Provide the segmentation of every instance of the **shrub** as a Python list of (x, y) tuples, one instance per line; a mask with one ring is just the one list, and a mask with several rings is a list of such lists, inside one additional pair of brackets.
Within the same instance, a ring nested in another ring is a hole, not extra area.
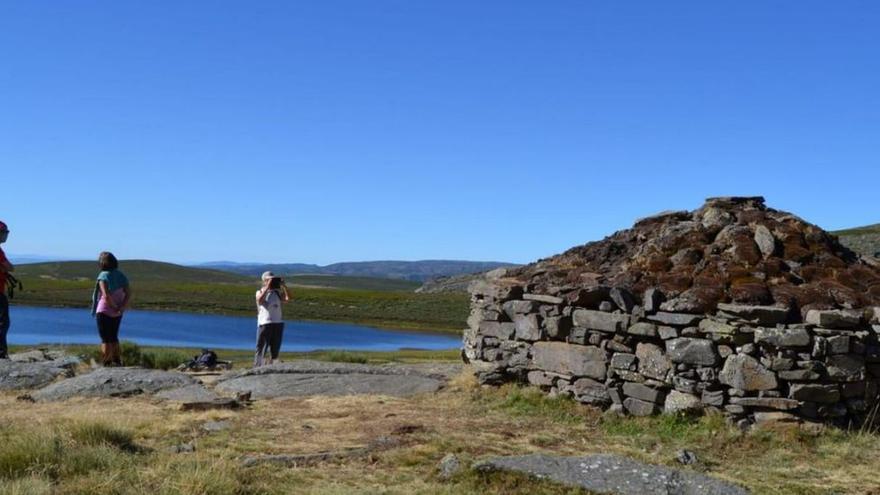
[[(121, 341), (121, 355), (124, 366), (136, 366), (151, 369), (159, 369), (166, 370), (175, 368), (181, 364), (190, 360), (191, 356), (179, 351), (175, 351), (162, 349), (150, 350), (145, 350), (139, 345), (130, 341)], [(101, 358), (100, 348), (94, 348), (88, 357), (90, 357), (100, 364)]]
[(354, 363), (361, 364), (365, 364), (369, 361), (366, 356), (351, 353), (343, 351), (329, 351), (325, 357), (326, 360), (332, 362)]

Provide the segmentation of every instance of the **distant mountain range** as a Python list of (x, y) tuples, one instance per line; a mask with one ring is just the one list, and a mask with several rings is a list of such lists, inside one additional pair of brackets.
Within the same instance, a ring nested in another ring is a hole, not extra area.
[(422, 282), (436, 278), (483, 272), (502, 267), (517, 266), (511, 263), (444, 260), (424, 260), (420, 261), (374, 261), (337, 263), (325, 266), (298, 263), (284, 264), (258, 263), (242, 263), (222, 261), (204, 263), (193, 266), (207, 268), (245, 275), (257, 276), (266, 271), (271, 271), (277, 274), (287, 276), (299, 274), (314, 274), (358, 277), (387, 278)]

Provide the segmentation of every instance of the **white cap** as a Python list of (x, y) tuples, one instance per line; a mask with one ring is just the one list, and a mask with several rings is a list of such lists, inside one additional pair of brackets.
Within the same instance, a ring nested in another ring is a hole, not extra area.
[(268, 280), (276, 277), (274, 273), (271, 271), (267, 271), (262, 274), (261, 278), (264, 282)]

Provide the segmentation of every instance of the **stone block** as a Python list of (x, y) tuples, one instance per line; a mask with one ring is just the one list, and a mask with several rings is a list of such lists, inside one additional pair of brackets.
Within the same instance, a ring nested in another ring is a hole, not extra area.
[(535, 341), (543, 339), (543, 334), (538, 315), (533, 314), (529, 314), (527, 315), (517, 315), (514, 320), (515, 330), (515, 335), (516, 339), (526, 341)]
[(649, 416), (659, 412), (659, 408), (657, 404), (629, 397), (624, 400), (623, 404), (626, 411), (633, 416)]
[(572, 312), (573, 322), (575, 326), (611, 333), (621, 331), (629, 326), (631, 316), (622, 314), (615, 314), (583, 309), (578, 309)]
[(850, 352), (850, 335), (837, 335), (833, 336), (827, 337), (827, 354), (846, 354)]
[(858, 310), (809, 310), (806, 315), (805, 320), (806, 323), (820, 327), (834, 329), (853, 329), (859, 327), (862, 323), (862, 319), (863, 313)]
[(542, 370), (575, 377), (587, 377), (599, 380), (604, 380), (606, 375), (606, 353), (597, 347), (575, 345), (559, 342), (537, 342), (532, 347), (532, 361), (533, 367)]
[(833, 384), (791, 384), (789, 392), (789, 398), (800, 401), (820, 403), (837, 403), (840, 399), (840, 391), (838, 386)]
[(616, 287), (609, 290), (609, 296), (611, 300), (615, 305), (626, 313), (631, 313), (636, 303), (635, 299), (631, 293), (626, 288)]
[(661, 304), (666, 300), (661, 290), (654, 288), (649, 288), (644, 292), (643, 299), (643, 307), (646, 313), (654, 313), (659, 311)]
[(740, 319), (761, 326), (774, 326), (778, 324), (783, 323), (787, 320), (789, 313), (789, 309), (772, 306), (766, 306), (744, 305), (719, 303), (717, 306), (719, 313), (722, 316)]
[(665, 326), (658, 326), (657, 331), (661, 339), (666, 340), (676, 338), (678, 337), (678, 331), (675, 327)]
[(549, 387), (554, 386), (555, 376), (541, 371), (531, 371), (527, 373), (527, 380), (530, 384), (541, 387)]
[(503, 302), (502, 309), (507, 318), (513, 321), (517, 315), (533, 313), (537, 311), (539, 306), (536, 302), (521, 300), (512, 300), (504, 303)]
[(529, 301), (535, 301), (548, 304), (555, 305), (560, 305), (564, 303), (564, 299), (556, 296), (536, 294), (531, 293), (527, 293), (522, 296), (524, 300)]
[(647, 319), (667, 325), (682, 327), (687, 327), (696, 325), (703, 317), (697, 314), (678, 313), (662, 312), (658, 312), (658, 313), (648, 316)]
[(480, 323), (479, 330), (479, 334), (490, 337), (494, 337), (505, 340), (509, 340), (513, 338), (516, 329), (514, 323), (509, 322), (485, 321)]
[(777, 385), (776, 375), (771, 371), (767, 369), (754, 358), (744, 354), (738, 354), (728, 357), (725, 361), (724, 366), (719, 376), (720, 382), (731, 387), (749, 391), (753, 391), (775, 389)]
[(657, 325), (651, 323), (643, 322), (639, 322), (632, 325), (631, 324), (627, 330), (627, 333), (634, 335), (649, 337), (657, 337)]
[(680, 392), (677, 390), (672, 390), (667, 396), (664, 403), (664, 413), (671, 414), (682, 412), (693, 412), (701, 410), (703, 406), (700, 398), (695, 395)]
[(755, 329), (754, 338), (755, 343), (766, 346), (772, 346), (778, 348), (792, 348), (809, 347), (811, 344), (811, 337), (808, 331), (803, 328), (771, 328), (759, 327)]
[(697, 381), (695, 380), (679, 376), (675, 376), (673, 379), (673, 383), (674, 389), (680, 392), (688, 394), (695, 394), (697, 390)]
[(707, 318), (702, 320), (701, 320), (698, 327), (702, 333), (707, 333), (729, 335), (737, 332), (737, 327), (722, 321)]
[(800, 421), (798, 417), (790, 413), (775, 411), (758, 411), (753, 414), (755, 425), (758, 426), (769, 426), (777, 424), (784, 424), (789, 423), (794, 424)]
[(572, 322), (571, 317), (565, 316), (556, 316), (552, 317), (543, 318), (543, 324), (548, 338), (554, 340), (565, 340), (568, 336), (572, 327)]
[(778, 410), (794, 410), (798, 408), (800, 404), (798, 400), (781, 398), (757, 397), (733, 397), (729, 400), (731, 404), (740, 405), (746, 407), (754, 407)]
[(718, 356), (716, 352), (715, 345), (710, 341), (703, 339), (683, 337), (666, 341), (666, 350), (668, 358), (675, 363), (681, 363), (712, 366), (718, 363)]
[(725, 401), (725, 394), (723, 390), (709, 390), (707, 389), (702, 392), (701, 398), (701, 402), (705, 405), (710, 406), (720, 407), (724, 405)]
[(825, 365), (829, 377), (832, 381), (845, 382), (864, 380), (866, 372), (865, 362), (863, 356), (852, 354), (830, 355), (826, 360)]
[(649, 402), (661, 404), (664, 400), (666, 395), (664, 391), (660, 390), (638, 383), (627, 382), (623, 384), (623, 392), (626, 396)]
[(637, 357), (633, 354), (619, 353), (615, 353), (612, 357), (610, 364), (611, 368), (620, 370), (637, 371)]
[(568, 341), (575, 344), (586, 345), (588, 338), (588, 330), (583, 327), (573, 327), (569, 334)]
[(524, 291), (522, 286), (509, 284), (500, 282), (491, 282), (484, 279), (478, 279), (471, 282), (468, 288), (470, 294), (480, 297), (484, 297), (497, 302), (503, 302), (516, 299), (521, 299)]
[(807, 369), (800, 369), (796, 370), (780, 371), (777, 373), (779, 379), (787, 381), (811, 381), (818, 380), (821, 375), (814, 371)]
[(639, 343), (636, 348), (636, 353), (639, 363), (639, 373), (648, 378), (653, 378), (658, 380), (665, 381), (668, 373), (673, 367), (672, 363), (667, 357), (659, 346), (648, 343)]
[(605, 349), (612, 352), (617, 352), (633, 354), (635, 350), (631, 347), (623, 343), (613, 339), (611, 340), (605, 340)]

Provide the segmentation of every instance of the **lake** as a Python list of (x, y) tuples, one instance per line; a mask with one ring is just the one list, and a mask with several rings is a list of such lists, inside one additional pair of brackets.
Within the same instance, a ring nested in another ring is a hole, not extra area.
[[(170, 312), (129, 310), (125, 313), (120, 332), (120, 340), (132, 341), (142, 345), (156, 346), (239, 349), (255, 348), (256, 318), (191, 314)], [(456, 348), (461, 346), (461, 337), (448, 334), (383, 329), (351, 324), (285, 321), (282, 351), (304, 352), (323, 349), (386, 351), (407, 348), (435, 350)], [(45, 343), (79, 344), (100, 343), (95, 321), (86, 309), (67, 309), (21, 306), (10, 306), (12, 324), (8, 336), (9, 345), (31, 345)]]

